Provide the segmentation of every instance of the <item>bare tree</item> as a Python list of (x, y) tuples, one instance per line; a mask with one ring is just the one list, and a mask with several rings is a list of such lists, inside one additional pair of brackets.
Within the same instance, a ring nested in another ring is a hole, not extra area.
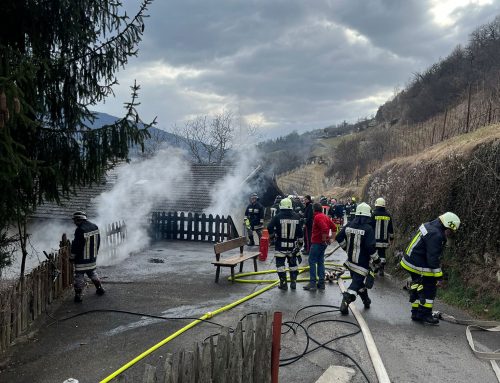
[(183, 127), (173, 126), (173, 132), (177, 137), (177, 139), (185, 143), (191, 155), (196, 162), (200, 164), (221, 164), (225, 159), (228, 152), (232, 147), (234, 136), (234, 127), (233, 116), (231, 112), (223, 111), (212, 117), (206, 116), (200, 116), (186, 122)]

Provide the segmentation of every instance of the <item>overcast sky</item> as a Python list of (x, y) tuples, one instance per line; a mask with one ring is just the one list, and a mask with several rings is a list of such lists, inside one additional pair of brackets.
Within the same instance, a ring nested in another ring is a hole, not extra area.
[[(216, 113), (224, 109), (241, 116), (242, 121), (258, 125), (263, 138), (273, 138), (294, 131), (303, 132), (328, 126), (346, 120), (350, 122), (376, 113), (377, 108), (393, 95), (395, 90), (403, 88), (414, 73), (423, 70), (441, 58), (445, 57), (459, 44), (466, 45), (470, 33), (479, 26), (492, 21), (500, 11), (500, 0), (208, 0), (156, 0), (150, 8), (143, 40), (139, 48), (139, 57), (131, 59), (126, 69), (118, 73), (120, 86), (116, 88), (116, 96), (96, 110), (119, 116), (123, 115), (122, 103), (129, 99), (129, 87), (136, 78), (140, 86), (141, 115), (146, 121), (158, 116), (158, 128), (167, 130), (197, 116)], [(134, 13), (138, 5), (137, 0), (125, 0), (129, 14)]]

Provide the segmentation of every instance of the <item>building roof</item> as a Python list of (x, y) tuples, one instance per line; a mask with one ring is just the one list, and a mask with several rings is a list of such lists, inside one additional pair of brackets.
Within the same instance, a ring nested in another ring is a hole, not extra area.
[[(234, 165), (207, 165), (193, 164), (191, 167), (191, 172), (184, 182), (178, 184), (175, 189), (169, 196), (169, 198), (155, 201), (153, 205), (152, 211), (183, 211), (187, 212), (200, 213), (210, 205), (212, 199), (208, 198), (212, 193), (214, 185), (234, 169)], [(62, 199), (60, 205), (54, 202), (46, 202), (40, 205), (31, 217), (37, 219), (53, 219), (60, 220), (71, 219), (73, 212), (77, 210), (82, 210), (86, 212), (89, 217), (97, 217), (97, 206), (95, 202), (95, 198), (104, 192), (112, 189), (118, 178), (117, 169), (111, 169), (100, 183), (86, 187), (78, 188), (75, 193), (68, 199)], [(131, 193), (138, 198), (142, 198), (139, 188)]]

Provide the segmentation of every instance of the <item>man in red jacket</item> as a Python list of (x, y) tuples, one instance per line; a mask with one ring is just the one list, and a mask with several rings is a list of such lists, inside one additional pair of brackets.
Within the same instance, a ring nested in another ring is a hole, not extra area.
[[(311, 291), (315, 291), (316, 289), (323, 290), (325, 289), (325, 278), (324, 255), (326, 248), (335, 237), (336, 231), (336, 226), (328, 216), (322, 213), (322, 205), (319, 203), (314, 203), (313, 208), (313, 215), (314, 215), (311, 240), (311, 246), (309, 254), (310, 278), (309, 284), (303, 288), (306, 290)], [(332, 233), (332, 237), (330, 237), (330, 229)]]

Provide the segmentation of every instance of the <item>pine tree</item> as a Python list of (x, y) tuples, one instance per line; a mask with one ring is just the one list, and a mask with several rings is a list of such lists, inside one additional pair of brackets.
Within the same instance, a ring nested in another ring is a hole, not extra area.
[(129, 18), (119, 0), (12, 0), (1, 5), (0, 39), (0, 233), (4, 232), (9, 223), (16, 222), (22, 254), (21, 277), (24, 273), (27, 241), (26, 222), (28, 215), (43, 201), (59, 201), (73, 192), (77, 186), (89, 185), (100, 180), (107, 168), (117, 161), (127, 159), (130, 145), (141, 145), (149, 135), (147, 128), (156, 122), (143, 124), (136, 109), (139, 85), (132, 85), (132, 100), (126, 104), (126, 115), (115, 123), (96, 130), (89, 127), (95, 119), (91, 108), (113, 94), (113, 86), (117, 83), (116, 72), (127, 64), (128, 59), (138, 54), (138, 45), (144, 31), (144, 19), (151, 0), (142, 0), (135, 16)]

